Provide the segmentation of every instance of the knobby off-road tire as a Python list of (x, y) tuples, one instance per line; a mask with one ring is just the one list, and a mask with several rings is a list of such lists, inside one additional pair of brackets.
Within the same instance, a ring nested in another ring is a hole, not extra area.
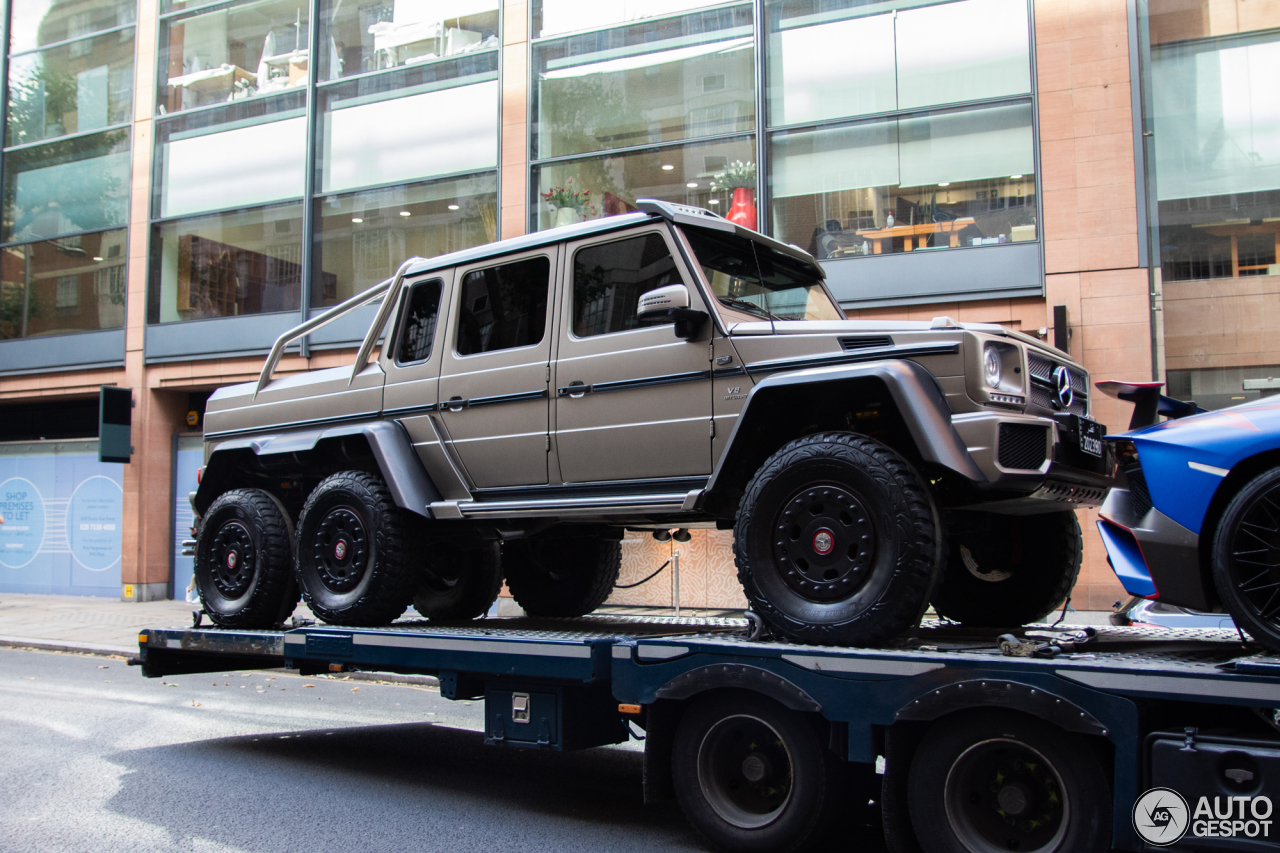
[(804, 437), (783, 447), (761, 467), (747, 486), (735, 526), (734, 558), (745, 594), (758, 614), (781, 634), (801, 641), (848, 645), (870, 644), (887, 639), (918, 623), (927, 605), (941, 567), (943, 539), (937, 510), (925, 485), (907, 462), (893, 450), (865, 436), (848, 433), (828, 433)]
[(609, 595), (617, 581), (621, 563), (620, 542), (610, 539), (549, 539), (519, 540), (503, 544), (502, 561), (508, 587), (513, 597), (528, 615), (543, 617), (567, 617), (584, 615), (598, 608)]
[(238, 489), (224, 493), (215, 500), (204, 517), (196, 549), (194, 572), (204, 611), (215, 625), (233, 628), (269, 628), (281, 623), (292, 611), (299, 597), (293, 574), (292, 525), (282, 505), (269, 493), (256, 489)]
[(1280, 468), (1264, 472), (1243, 486), (1228, 504), (1214, 534), (1212, 549), (1212, 569), (1215, 586), (1224, 605), (1238, 626), (1258, 641), (1275, 650), (1280, 650)]
[(931, 603), (939, 615), (970, 626), (985, 627), (1017, 626), (1039, 621), (1060, 606), (1074, 586), (1081, 567), (1082, 542), (1080, 526), (1074, 511), (1064, 511), (1027, 516), (1013, 516), (988, 513), (966, 519), (966, 529), (948, 532), (949, 556)]
[(1016, 712), (973, 708), (935, 723), (916, 750), (910, 769), (908, 802), (912, 827), (923, 851), (941, 853), (1104, 853), (1111, 848), (1111, 791), (1099, 757), (1086, 738)]
[(672, 781), (681, 807), (693, 828), (714, 846), (733, 851), (778, 851), (785, 853), (812, 848), (829, 837), (844, 811), (852, 805), (846, 767), (825, 745), (813, 720), (757, 693), (725, 689), (695, 700), (680, 720), (672, 751)]
[(322, 481), (308, 497), (298, 522), (296, 572), (305, 602), (319, 619), (332, 624), (355, 626), (375, 626), (387, 624), (403, 613), (412, 598), (417, 577), (405, 551), (405, 526), (400, 512), (380, 476), (352, 471), (335, 474)]
[(421, 616), (435, 621), (470, 620), (484, 615), (496, 599), (502, 585), (502, 569), (499, 544), (484, 542), (471, 546), (449, 540), (436, 540), (423, 543), (422, 550), (424, 554), (413, 602), (414, 607)]

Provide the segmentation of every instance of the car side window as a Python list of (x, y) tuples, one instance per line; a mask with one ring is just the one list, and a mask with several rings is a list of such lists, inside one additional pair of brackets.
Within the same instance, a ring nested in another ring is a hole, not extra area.
[(545, 330), (551, 268), (548, 257), (540, 256), (468, 273), (461, 282), (458, 321), (457, 352), (461, 355), (469, 355), (537, 344), (542, 340)]
[(438, 319), (442, 287), (442, 282), (437, 279), (414, 284), (406, 299), (405, 317), (396, 354), (397, 363), (404, 364), (426, 360), (430, 357)]
[(634, 329), (641, 325), (636, 317), (638, 297), (648, 291), (681, 281), (675, 262), (662, 236), (656, 232), (626, 239), (587, 247), (576, 252), (573, 269), (573, 334), (581, 338)]

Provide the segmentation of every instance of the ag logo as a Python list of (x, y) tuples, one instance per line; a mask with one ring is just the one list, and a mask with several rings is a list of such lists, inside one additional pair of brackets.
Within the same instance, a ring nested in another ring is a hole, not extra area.
[(1169, 788), (1153, 788), (1144, 793), (1135, 803), (1132, 815), (1133, 826), (1140, 837), (1149, 844), (1159, 847), (1168, 846), (1180, 840), (1187, 831), (1190, 817), (1186, 801), (1181, 795)]

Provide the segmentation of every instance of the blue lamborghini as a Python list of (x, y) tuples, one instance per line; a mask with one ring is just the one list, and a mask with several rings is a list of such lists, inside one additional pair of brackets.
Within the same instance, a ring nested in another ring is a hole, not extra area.
[[(1099, 382), (1101, 391), (1136, 404), (1129, 432), (1109, 436), (1119, 465), (1117, 480), (1100, 510), (1099, 529), (1113, 568), (1129, 594), (1198, 611), (1226, 611), (1253, 639), (1280, 650), (1280, 398), (1263, 398), (1223, 410), (1204, 412), (1194, 405), (1159, 395), (1160, 383)], [(1171, 419), (1156, 423), (1158, 413)]]

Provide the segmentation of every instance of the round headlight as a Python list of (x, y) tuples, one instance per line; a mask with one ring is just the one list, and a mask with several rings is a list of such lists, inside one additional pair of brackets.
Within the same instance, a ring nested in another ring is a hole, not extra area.
[(984, 377), (988, 386), (992, 388), (998, 388), (1002, 378), (1002, 364), (998, 347), (989, 343), (984, 349)]

